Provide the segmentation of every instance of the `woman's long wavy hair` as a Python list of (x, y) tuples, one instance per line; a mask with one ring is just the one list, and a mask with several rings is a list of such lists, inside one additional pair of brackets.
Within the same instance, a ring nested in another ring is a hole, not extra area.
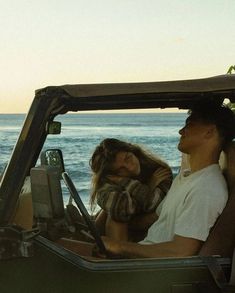
[(149, 179), (154, 171), (159, 167), (164, 167), (170, 169), (168, 165), (158, 157), (145, 150), (136, 144), (132, 144), (127, 142), (112, 138), (107, 138), (102, 141), (96, 148), (90, 160), (90, 165), (92, 172), (92, 187), (90, 199), (91, 210), (94, 211), (96, 204), (96, 194), (98, 189), (105, 183), (107, 175), (111, 175), (111, 167), (115, 159), (117, 153), (121, 151), (127, 152), (131, 152), (139, 159), (141, 170), (138, 180), (144, 183)]

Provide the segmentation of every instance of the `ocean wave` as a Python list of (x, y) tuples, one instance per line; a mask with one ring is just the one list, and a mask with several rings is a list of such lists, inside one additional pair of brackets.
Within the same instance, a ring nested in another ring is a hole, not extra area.
[[(113, 137), (142, 145), (150, 151), (157, 154), (169, 163), (174, 173), (178, 173), (180, 162), (180, 155), (177, 149), (177, 145), (179, 137), (178, 132), (183, 123), (185, 115), (150, 115), (146, 114), (124, 115), (104, 115), (102, 114), (78, 116), (69, 114), (59, 118), (62, 122), (62, 134), (54, 136), (49, 136), (45, 144), (43, 149), (52, 148), (60, 148), (63, 153), (65, 166), (66, 170), (70, 175), (82, 197), (86, 205), (89, 201), (89, 197), (91, 182), (91, 170), (89, 164), (89, 160), (95, 148), (104, 138)], [(0, 116), (0, 173), (9, 160), (14, 146), (20, 131), (19, 125), (23, 123), (24, 116)], [(69, 197), (69, 191), (63, 186), (63, 194), (66, 201)]]

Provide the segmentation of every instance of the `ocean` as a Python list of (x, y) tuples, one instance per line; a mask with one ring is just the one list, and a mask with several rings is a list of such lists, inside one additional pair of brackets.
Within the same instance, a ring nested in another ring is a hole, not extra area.
[[(57, 116), (55, 120), (62, 122), (62, 130), (60, 135), (49, 135), (43, 149), (52, 148), (60, 148), (63, 153), (65, 168), (74, 182), (85, 204), (88, 204), (89, 198), (91, 175), (89, 164), (89, 160), (97, 144), (105, 138), (111, 137), (139, 144), (148, 150), (159, 155), (162, 159), (166, 160), (171, 167), (174, 173), (177, 173), (180, 165), (180, 154), (177, 148), (179, 137), (178, 131), (184, 124), (187, 113), (114, 113), (90, 114), (80, 113), (78, 114), (70, 114)], [(0, 114), (0, 172), (2, 172), (10, 157), (25, 118), (25, 114)], [(69, 195), (63, 188), (65, 202)]]

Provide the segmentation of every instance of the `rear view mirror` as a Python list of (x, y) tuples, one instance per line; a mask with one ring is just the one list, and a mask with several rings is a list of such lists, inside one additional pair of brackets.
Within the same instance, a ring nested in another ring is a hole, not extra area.
[(61, 174), (64, 172), (65, 172), (64, 164), (62, 152), (60, 149), (49, 149), (42, 152), (41, 153), (40, 160), (41, 158), (41, 165), (47, 165), (51, 166), (56, 167), (59, 169), (59, 173)]

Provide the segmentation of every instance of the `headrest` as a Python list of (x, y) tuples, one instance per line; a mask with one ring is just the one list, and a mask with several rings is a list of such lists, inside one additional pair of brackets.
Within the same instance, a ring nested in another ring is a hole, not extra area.
[(219, 161), (220, 166), (225, 177), (228, 185), (229, 190), (230, 194), (233, 189), (234, 191), (235, 185), (235, 141), (232, 141), (221, 154)]

